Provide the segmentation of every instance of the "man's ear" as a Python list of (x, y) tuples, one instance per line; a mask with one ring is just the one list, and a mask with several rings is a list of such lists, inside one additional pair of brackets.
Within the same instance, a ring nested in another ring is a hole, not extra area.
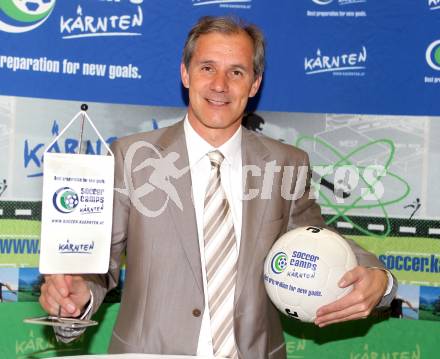
[(249, 97), (254, 97), (257, 93), (261, 84), (262, 80), (262, 75), (259, 75), (254, 81), (251, 87), (250, 94), (249, 92)]
[(182, 83), (185, 88), (189, 88), (189, 75), (187, 70), (186, 67), (182, 61), (180, 68), (181, 75), (181, 79)]

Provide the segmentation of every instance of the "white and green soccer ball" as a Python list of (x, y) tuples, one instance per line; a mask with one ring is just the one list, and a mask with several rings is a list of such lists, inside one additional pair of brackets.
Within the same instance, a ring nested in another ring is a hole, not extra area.
[(267, 293), (274, 305), (284, 314), (292, 318), (307, 322), (313, 322), (316, 317), (316, 311), (322, 306), (330, 303), (349, 293), (353, 287), (341, 288), (337, 284), (345, 273), (357, 266), (357, 260), (351, 248), (343, 237), (327, 229), (312, 226), (296, 228), (286, 233), (275, 242), (266, 258), (264, 266), (264, 282)]

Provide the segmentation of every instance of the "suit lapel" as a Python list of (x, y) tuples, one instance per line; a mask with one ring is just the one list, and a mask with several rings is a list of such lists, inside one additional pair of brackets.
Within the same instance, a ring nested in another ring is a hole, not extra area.
[(191, 175), (184, 131), (183, 121), (180, 122), (168, 128), (159, 139), (157, 144), (163, 157), (172, 152), (177, 152), (180, 156), (175, 162), (177, 169), (189, 168), (179, 179), (169, 178), (170, 182), (176, 189), (182, 204), (182, 210), (170, 199), (167, 206), (167, 210), (171, 217), (170, 223), (164, 223), (164, 225), (174, 225), (180, 242), (186, 255), (189, 266), (190, 265), (201, 294), (203, 295), (203, 289), (201, 265), (200, 252), (195, 211), (192, 199), (192, 188)]
[(246, 183), (244, 193), (247, 194), (251, 190), (258, 189), (258, 196), (250, 200), (243, 200), (242, 225), (240, 248), (238, 262), (237, 279), (235, 297), (235, 304), (237, 303), (240, 295), (245, 285), (250, 266), (254, 256), (257, 245), (257, 241), (268, 200), (262, 200), (260, 196), (263, 182), (265, 165), (266, 163), (265, 159), (269, 156), (269, 152), (256, 135), (247, 130), (243, 129), (242, 150), (243, 176), (245, 176), (246, 166), (252, 166), (261, 170), (261, 175), (257, 176), (252, 176), (249, 170), (246, 174)]
[[(244, 194), (254, 189), (258, 190), (258, 196), (250, 200), (243, 200), (241, 241), (238, 261), (237, 280), (235, 298), (236, 304), (246, 282), (246, 278), (257, 246), (257, 241), (268, 200), (262, 200), (260, 197), (264, 175), (265, 159), (269, 156), (269, 152), (256, 135), (243, 128), (242, 147), (242, 154), (243, 172), (247, 166), (254, 166), (261, 170), (261, 175), (252, 176), (251, 171), (247, 173)], [(200, 253), (195, 212), (191, 193), (192, 185), (189, 167), (187, 172), (178, 179), (170, 178), (170, 182), (174, 185), (179, 195), (183, 210), (179, 209), (170, 199), (167, 210), (171, 217), (170, 225), (174, 225), (178, 234), (179, 241), (183, 248), (201, 294), (203, 295), (203, 288)], [(189, 166), (189, 162), (183, 125), (183, 120), (175, 125), (168, 128), (156, 143), (163, 157), (172, 152), (180, 154), (174, 165), (179, 169)]]

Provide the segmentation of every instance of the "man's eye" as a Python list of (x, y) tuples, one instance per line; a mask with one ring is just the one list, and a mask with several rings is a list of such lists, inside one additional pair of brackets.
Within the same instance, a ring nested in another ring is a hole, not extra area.
[(213, 71), (212, 67), (208, 66), (203, 66), (201, 69), (202, 71), (207, 72), (211, 72)]
[(233, 76), (235, 77), (239, 77), (243, 76), (243, 73), (242, 72), (238, 70), (233, 70), (235, 71), (232, 71)]

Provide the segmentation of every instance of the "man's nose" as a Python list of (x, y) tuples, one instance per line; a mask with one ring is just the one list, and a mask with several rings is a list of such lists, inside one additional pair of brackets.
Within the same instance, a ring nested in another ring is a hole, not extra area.
[(211, 90), (215, 91), (216, 92), (227, 92), (228, 90), (228, 81), (227, 74), (222, 72), (217, 72), (213, 78), (211, 84)]

